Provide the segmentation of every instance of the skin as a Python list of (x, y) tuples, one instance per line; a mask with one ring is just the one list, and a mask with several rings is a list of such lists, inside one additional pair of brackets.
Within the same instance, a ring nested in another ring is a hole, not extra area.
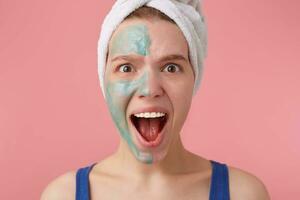
[[(182, 34), (178, 34), (178, 29), (175, 25), (168, 23), (173, 29), (169, 30), (168, 36), (172, 35), (177, 40), (182, 43), (174, 43), (174, 40), (169, 40), (163, 37), (152, 37), (160, 34), (160, 26), (152, 26), (151, 28), (143, 23), (133, 23), (124, 27), (122, 24), (112, 37), (109, 48), (108, 59), (105, 76), (105, 87), (107, 103), (113, 119), (122, 137), (122, 142), (126, 142), (131, 152), (137, 160), (147, 164), (152, 164), (158, 162), (164, 158), (168, 152), (170, 145), (178, 146), (178, 144), (172, 142), (177, 139), (181, 128), (190, 107), (194, 82), (194, 77), (191, 65), (188, 58), (188, 49), (187, 44)], [(148, 105), (163, 105), (171, 111), (170, 118), (172, 126), (168, 126), (168, 130), (162, 145), (154, 149), (147, 149), (139, 145), (133, 132), (128, 115), (132, 109), (144, 107)], [(162, 63), (161, 59), (170, 55), (180, 55), (184, 60), (170, 60)], [(132, 72), (120, 72), (119, 67), (123, 64), (130, 64)], [(176, 72), (172, 73), (165, 70), (171, 63)], [(114, 59), (121, 56), (126, 57), (127, 60), (123, 59), (116, 60)], [(154, 98), (152, 94), (158, 94)], [(130, 62), (127, 61), (130, 57)]]
[[(179, 28), (173, 24), (162, 20), (131, 19), (121, 23), (111, 38), (109, 49), (113, 51), (109, 53), (105, 75), (106, 97), (107, 103), (113, 119), (121, 136), (120, 143), (117, 151), (105, 159), (98, 162), (91, 171), (89, 176), (90, 186), (91, 199), (165, 199), (208, 199), (209, 195), (211, 175), (212, 171), (210, 162), (206, 159), (190, 152), (183, 147), (180, 136), (180, 132), (189, 110), (192, 98), (193, 82), (193, 72), (188, 59), (188, 49), (187, 44)], [(160, 105), (170, 110), (170, 122), (163, 143), (158, 147), (150, 149), (140, 146), (133, 134), (133, 129), (128, 122), (128, 114), (137, 108), (151, 105)], [(232, 200), (269, 200), (270, 198), (264, 185), (258, 178), (240, 169), (229, 166), (229, 174), (230, 194)], [(40, 200), (75, 200), (75, 180), (77, 169), (64, 174), (52, 181), (43, 192)], [(172, 73), (160, 70), (170, 62), (182, 66), (182, 73)], [(115, 67), (125, 63), (130, 63), (136, 70), (129, 73), (119, 72)], [(162, 61), (162, 58), (170, 54), (181, 54), (186, 60), (174, 60)], [(116, 56), (127, 55), (126, 60), (113, 60)], [(123, 43), (127, 44), (128, 48), (116, 48)], [(133, 38), (144, 38), (138, 40)], [(127, 37), (128, 41), (123, 40)], [(133, 31), (128, 34), (129, 30)]]

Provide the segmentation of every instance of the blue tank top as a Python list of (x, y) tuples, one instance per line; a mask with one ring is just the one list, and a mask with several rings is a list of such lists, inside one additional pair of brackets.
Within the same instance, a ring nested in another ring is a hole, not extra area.
[[(220, 163), (216, 161), (210, 160), (210, 161), (212, 165), (212, 171), (211, 182), (210, 187), (209, 200), (230, 200), (229, 187), (229, 179), (228, 168), (226, 164)], [(76, 178), (76, 200), (90, 200), (90, 197), (89, 174), (91, 170), (96, 163), (95, 163), (90, 166), (82, 168), (81, 168), (77, 171)]]

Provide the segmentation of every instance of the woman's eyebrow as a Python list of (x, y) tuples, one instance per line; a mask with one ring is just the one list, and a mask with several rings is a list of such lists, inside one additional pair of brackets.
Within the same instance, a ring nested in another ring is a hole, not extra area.
[(163, 57), (158, 60), (161, 62), (163, 62), (173, 60), (182, 60), (188, 62), (188, 61), (183, 55), (177, 54), (171, 54), (173, 55), (168, 55)]
[(111, 59), (111, 63), (112, 62), (119, 60), (123, 60), (132, 61), (136, 60), (136, 58), (134, 58), (131, 56), (123, 55), (119, 55), (121, 56), (117, 56)]

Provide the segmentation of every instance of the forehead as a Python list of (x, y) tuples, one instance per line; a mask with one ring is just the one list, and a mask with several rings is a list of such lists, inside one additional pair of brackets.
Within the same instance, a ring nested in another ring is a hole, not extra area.
[(109, 43), (109, 53), (111, 57), (118, 55), (134, 53), (140, 54), (144, 56), (150, 56), (156, 58), (162, 57), (166, 55), (173, 54), (178, 54), (188, 58), (188, 46), (184, 36), (180, 29), (174, 24), (170, 22), (163, 20), (159, 19), (151, 20), (133, 18), (128, 20), (123, 21), (118, 27), (113, 34)]

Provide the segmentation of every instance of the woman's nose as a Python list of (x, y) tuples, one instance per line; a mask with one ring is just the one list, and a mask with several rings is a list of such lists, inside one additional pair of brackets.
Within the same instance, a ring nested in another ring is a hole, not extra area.
[(155, 98), (159, 97), (163, 95), (163, 90), (161, 82), (159, 75), (153, 72), (146, 72), (144, 80), (140, 88), (139, 95), (140, 98), (150, 97), (151, 98)]

